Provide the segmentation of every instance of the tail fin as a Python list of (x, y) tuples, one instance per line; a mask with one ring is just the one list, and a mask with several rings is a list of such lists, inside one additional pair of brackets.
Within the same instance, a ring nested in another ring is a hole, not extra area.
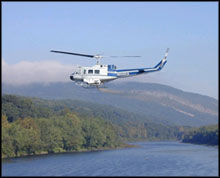
[(169, 48), (167, 48), (164, 58), (154, 67), (156, 69), (157, 67), (159, 71), (160, 70), (163, 68), (167, 61), (166, 59), (168, 55)]

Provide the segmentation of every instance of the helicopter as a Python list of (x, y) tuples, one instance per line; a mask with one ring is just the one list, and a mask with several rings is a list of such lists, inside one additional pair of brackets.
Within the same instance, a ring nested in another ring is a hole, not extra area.
[(76, 85), (79, 85), (85, 88), (96, 86), (97, 88), (101, 86), (105, 83), (111, 81), (121, 78), (136, 76), (142, 74), (159, 71), (163, 68), (167, 61), (166, 59), (168, 55), (169, 48), (167, 48), (164, 58), (156, 65), (154, 67), (148, 68), (144, 68), (124, 69), (119, 69), (114, 65), (104, 65), (100, 63), (100, 60), (104, 57), (142, 57), (140, 56), (103, 56), (98, 54), (96, 55), (92, 55), (86, 54), (76, 53), (61, 51), (51, 50), (50, 52), (66, 54), (80, 56), (84, 57), (93, 58), (97, 60), (96, 65), (90, 67), (86, 67), (78, 66), (74, 72), (70, 75), (70, 79), (76, 83)]

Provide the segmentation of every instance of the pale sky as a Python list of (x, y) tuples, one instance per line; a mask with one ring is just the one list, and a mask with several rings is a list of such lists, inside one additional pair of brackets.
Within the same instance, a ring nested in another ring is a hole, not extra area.
[(2, 81), (17, 84), (22, 84), (41, 81), (45, 82), (64, 81), (69, 81), (69, 75), (76, 64), (84, 66), (91, 66), (95, 64), (93, 60), (81, 57), (54, 53), (50, 53), (50, 49), (90, 54), (119, 55), (138, 55), (143, 56), (140, 58), (106, 58), (101, 61), (105, 64), (115, 64), (118, 68), (151, 67), (158, 63), (163, 57), (167, 47), (170, 47), (167, 64), (162, 71), (127, 79), (126, 81), (153, 82), (170, 85), (181, 90), (207, 95), (218, 99), (218, 2), (2, 2)]

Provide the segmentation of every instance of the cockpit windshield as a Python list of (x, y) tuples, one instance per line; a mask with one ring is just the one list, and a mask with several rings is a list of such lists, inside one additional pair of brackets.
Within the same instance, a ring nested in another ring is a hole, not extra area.
[(81, 73), (81, 69), (76, 69), (78, 70), (75, 70), (73, 74), (76, 75), (80, 75)]

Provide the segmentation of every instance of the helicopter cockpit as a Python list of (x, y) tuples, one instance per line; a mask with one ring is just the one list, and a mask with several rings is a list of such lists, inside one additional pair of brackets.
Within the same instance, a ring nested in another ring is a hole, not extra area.
[(81, 73), (82, 75), (81, 71), (81, 67), (77, 67), (79, 68), (76, 68), (74, 72), (70, 75), (70, 79), (72, 80), (81, 79)]
[(81, 71), (76, 71), (71, 74), (75, 75), (80, 75), (81, 73)]

